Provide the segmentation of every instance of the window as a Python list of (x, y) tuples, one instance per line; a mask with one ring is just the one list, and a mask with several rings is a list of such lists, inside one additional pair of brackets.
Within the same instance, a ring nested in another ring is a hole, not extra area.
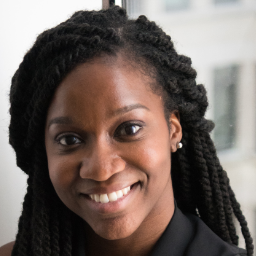
[(238, 70), (238, 66), (230, 66), (230, 67), (215, 69), (214, 72), (214, 118), (215, 124), (214, 135), (214, 139), (217, 150), (222, 150), (226, 149), (233, 148), (235, 144), (236, 130), (236, 105), (237, 88)]
[(137, 18), (142, 12), (142, 1), (144, 0), (122, 0), (122, 5), (127, 11), (128, 16), (132, 18)]
[(174, 10), (174, 11), (176, 10), (185, 9), (189, 7), (189, 0), (164, 0), (165, 2), (165, 6), (167, 11), (171, 11)]
[(217, 4), (233, 3), (240, 1), (238, 0), (214, 0), (214, 3)]

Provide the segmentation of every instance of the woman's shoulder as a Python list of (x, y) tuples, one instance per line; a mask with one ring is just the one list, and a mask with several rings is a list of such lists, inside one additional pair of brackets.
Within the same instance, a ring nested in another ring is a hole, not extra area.
[(11, 256), (11, 255), (15, 241), (11, 241), (13, 242), (10, 242), (0, 247), (0, 255), (3, 256)]
[[(246, 250), (238, 247), (232, 244), (228, 243), (223, 240), (212, 231), (199, 217), (189, 214), (185, 214), (185, 215), (194, 227), (193, 234), (193, 238), (191, 238), (190, 247), (191, 252), (195, 252), (199, 247), (201, 252), (205, 252), (201, 254), (206, 256), (207, 251), (211, 251), (211, 254), (207, 254), (208, 255), (239, 256), (246, 256), (247, 254)], [(196, 254), (190, 253), (192, 254), (190, 255), (198, 255)]]

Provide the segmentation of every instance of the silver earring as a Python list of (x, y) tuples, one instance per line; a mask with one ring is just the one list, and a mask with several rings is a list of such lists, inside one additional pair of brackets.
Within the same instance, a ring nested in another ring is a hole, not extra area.
[(177, 145), (177, 149), (178, 149), (182, 148), (183, 144), (180, 142), (178, 143), (177, 143), (176, 147)]

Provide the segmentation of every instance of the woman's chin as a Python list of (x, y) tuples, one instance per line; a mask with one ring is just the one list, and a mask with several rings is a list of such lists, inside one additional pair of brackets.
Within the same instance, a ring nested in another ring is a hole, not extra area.
[(115, 240), (124, 239), (132, 235), (137, 229), (138, 228), (136, 224), (130, 221), (126, 222), (120, 220), (116, 220), (111, 223), (107, 224), (108, 223), (104, 223), (104, 225), (98, 225), (94, 227), (91, 227), (95, 234), (104, 239), (109, 240)]

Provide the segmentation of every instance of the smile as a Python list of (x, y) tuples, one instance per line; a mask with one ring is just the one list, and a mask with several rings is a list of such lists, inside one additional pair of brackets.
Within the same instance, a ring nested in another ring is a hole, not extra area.
[(117, 200), (125, 195), (130, 191), (131, 187), (132, 186), (129, 186), (125, 188), (124, 189), (112, 192), (108, 194), (89, 194), (90, 198), (96, 202), (100, 203), (104, 203), (113, 202)]
[(118, 214), (122, 212), (126, 212), (134, 203), (138, 198), (141, 186), (139, 181), (133, 184), (124, 188), (120, 187), (114, 189), (118, 189), (116, 191), (110, 190), (110, 187), (106, 188), (94, 188), (94, 190), (87, 194), (83, 193), (79, 195), (86, 200), (82, 203), (83, 205), (85, 201), (88, 207), (96, 214), (107, 216), (112, 216)]

